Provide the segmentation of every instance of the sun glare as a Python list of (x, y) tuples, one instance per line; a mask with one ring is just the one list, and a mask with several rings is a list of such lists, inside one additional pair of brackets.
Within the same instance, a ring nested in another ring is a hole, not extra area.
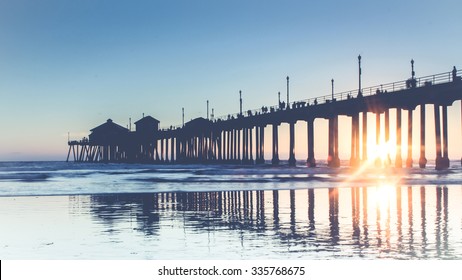
[(390, 162), (395, 155), (397, 150), (395, 145), (389, 141), (387, 142), (383, 142), (377, 145), (378, 144), (373, 144), (369, 146), (368, 153), (368, 158), (373, 161), (377, 160), (375, 159), (380, 159), (382, 163)]

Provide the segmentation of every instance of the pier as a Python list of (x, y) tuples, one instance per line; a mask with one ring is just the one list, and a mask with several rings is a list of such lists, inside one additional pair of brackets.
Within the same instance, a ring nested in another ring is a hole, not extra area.
[[(406, 80), (365, 88), (361, 88), (361, 59), (359, 55), (359, 89), (334, 94), (334, 83), (332, 79), (332, 94), (289, 103), (289, 77), (287, 77), (287, 102), (280, 102), (278, 105), (242, 112), (242, 99), (239, 113), (217, 118), (196, 118), (179, 126), (166, 129), (159, 129), (159, 121), (149, 116), (144, 117), (135, 123), (136, 127), (135, 131), (116, 124), (111, 120), (93, 129), (89, 137), (81, 140), (68, 142), (69, 147), (67, 161), (73, 158), (77, 162), (120, 162), (181, 163), (185, 164), (205, 163), (262, 164), (267, 160), (276, 165), (280, 163), (279, 152), (279, 126), (284, 123), (289, 125), (289, 165), (295, 166), (297, 162), (304, 161), (310, 167), (316, 167), (314, 123), (316, 119), (328, 119), (328, 166), (335, 168), (340, 166), (338, 142), (344, 137), (351, 137), (350, 166), (358, 166), (368, 159), (367, 148), (368, 131), (366, 124), (372, 120), (368, 116), (375, 115), (377, 145), (383, 132), (387, 143), (390, 139), (390, 111), (396, 111), (396, 156), (393, 162), (389, 155), (386, 160), (375, 159), (376, 166), (412, 167), (417, 164), (420, 168), (425, 168), (427, 163), (425, 141), (426, 105), (433, 105), (436, 149), (435, 169), (445, 169), (449, 167), (448, 149), (448, 106), (452, 106), (455, 101), (462, 100), (462, 88), (461, 71), (454, 67), (452, 71), (421, 77), (415, 77), (413, 60), (411, 77)], [(299, 121), (306, 122), (308, 155), (303, 159), (295, 153), (295, 124)], [(348, 116), (351, 120), (351, 135), (339, 135), (339, 116)], [(271, 159), (265, 159), (265, 127), (271, 127), (272, 134)], [(413, 112), (420, 109), (420, 135), (413, 135), (412, 126)], [(420, 136), (420, 159), (412, 159), (412, 138)], [(404, 159), (401, 151), (403, 133), (407, 133), (407, 154)], [(408, 118), (407, 131), (402, 131), (402, 114), (407, 114)], [(384, 131), (380, 131), (382, 115), (384, 120)]]

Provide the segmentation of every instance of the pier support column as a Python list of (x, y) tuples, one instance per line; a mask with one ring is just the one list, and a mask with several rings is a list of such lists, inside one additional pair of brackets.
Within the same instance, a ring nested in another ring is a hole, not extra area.
[(334, 140), (335, 142), (334, 135), (334, 117), (330, 117), (328, 120), (328, 153), (327, 166), (332, 167), (333, 167), (334, 153)]
[(223, 160), (228, 161), (230, 160), (230, 131), (226, 131), (225, 129), (223, 136)]
[(220, 135), (221, 147), (220, 145), (221, 151), (221, 160), (224, 161), (226, 160), (226, 144), (227, 140), (226, 135), (226, 130), (223, 130)]
[[(356, 166), (360, 166), (361, 161), (360, 154), (360, 134), (359, 115), (359, 111), (355, 116), (356, 129), (355, 132), (356, 133), (355, 140), (356, 141), (355, 144), (356, 150), (355, 148), (356, 156), (355, 154), (356, 160)], [(338, 130), (337, 132), (337, 138), (338, 136)], [(338, 156), (338, 152), (337, 150), (337, 154)]]
[(214, 157), (213, 147), (214, 143), (213, 136), (211, 133), (208, 133), (208, 136), (207, 134), (205, 139), (206, 143), (206, 158), (208, 162), (209, 162), (213, 161)]
[(435, 169), (439, 170), (444, 169), (442, 161), (441, 144), (441, 140), (440, 113), (439, 106), (438, 104), (434, 104), (434, 108), (435, 126), (436, 146), (436, 156), (435, 165), (436, 163)]
[(219, 138), (217, 134), (216, 136), (216, 132), (212, 131), (211, 134), (212, 152), (211, 150), (212, 154), (211, 156), (213, 161), (218, 161), (218, 157), (219, 151), (217, 148), (218, 144), (218, 140)]
[(155, 139), (154, 143), (155, 155), (152, 156), (154, 156), (154, 160), (157, 161), (159, 161), (159, 157), (158, 146), (159, 142), (158, 144), (158, 139)]
[(259, 126), (261, 127), (256, 127), (256, 136), (257, 134), (259, 138), (258, 143), (256, 149), (259, 151), (258, 154), (256, 161), (257, 164), (263, 164), (264, 162), (264, 130), (265, 126)]
[(263, 164), (264, 162), (265, 164), (265, 126), (263, 125), (261, 126), (260, 127), (260, 158), (259, 163)]
[(229, 161), (230, 161), (230, 154), (231, 156), (230, 150), (231, 138), (230, 136), (231, 132), (229, 131), (225, 131), (226, 150), (226, 160)]
[(204, 159), (204, 136), (202, 132), (198, 138), (198, 156), (199, 162), (203, 163)]
[[(185, 160), (190, 160), (192, 152), (192, 148), (191, 139), (189, 136), (185, 136), (184, 143), (185, 146), (184, 147)], [(157, 147), (155, 147), (156, 151), (157, 154)]]
[(217, 159), (220, 163), (222, 161), (223, 157), (223, 148), (222, 150), (223, 144), (223, 140), (222, 142), (223, 136), (223, 131), (220, 131), (217, 136)]
[[(241, 130), (239, 128), (237, 131), (237, 149), (236, 154), (237, 152), (237, 156), (236, 158), (239, 163), (241, 162), (241, 155), (242, 153), (243, 154), (243, 147), (244, 143), (241, 144)], [(243, 158), (244, 156), (242, 155), (242, 157)], [(244, 132), (242, 133), (243, 135), (244, 133)], [(243, 139), (242, 142), (244, 142)], [(244, 138), (244, 135), (243, 136)]]
[(250, 148), (249, 141), (250, 137), (249, 133), (249, 129), (247, 127), (243, 129), (245, 137), (244, 136), (245, 146), (244, 152), (245, 158), (245, 163), (247, 164), (249, 163), (250, 155)]
[(447, 106), (445, 105), (442, 106), (443, 124), (442, 122), (443, 130), (443, 152), (442, 163), (444, 168), (449, 168), (450, 164), (448, 154), (448, 123), (447, 110)]
[(309, 119), (311, 120), (307, 120), (307, 127), (308, 151), (307, 166), (310, 167), (316, 167), (316, 161), (314, 155), (314, 119)]
[(386, 160), (384, 164), (386, 166), (390, 166), (391, 164), (390, 151), (388, 147), (389, 147), (390, 135), (389, 128), (390, 130), (389, 117), (389, 109), (386, 109), (385, 112), (385, 142), (387, 147), (386, 156)]
[(202, 137), (199, 135), (194, 138), (195, 140), (195, 158), (197, 161), (201, 161), (202, 159)]
[(350, 166), (354, 167), (359, 166), (360, 161), (359, 156), (359, 115), (360, 114), (356, 113), (352, 115), (352, 122), (351, 129), (352, 127), (351, 138), (351, 149)]
[(242, 131), (242, 163), (247, 164), (248, 162), (248, 156), (247, 152), (248, 148), (248, 132), (247, 128), (243, 128)]
[(224, 129), (220, 134), (220, 142), (219, 146), (221, 157), (220, 159), (223, 161), (227, 160), (226, 159), (226, 132)]
[(234, 162), (238, 161), (238, 130), (234, 129), (233, 130), (233, 160)]
[[(178, 140), (179, 140), (177, 144), (178, 145), (179, 153), (178, 153), (180, 161), (183, 162), (184, 162), (187, 156), (187, 141), (185, 136), (184, 135), (180, 135)], [(151, 149), (153, 152), (152, 148)]]
[(200, 161), (201, 157), (201, 150), (200, 146), (201, 140), (200, 136), (195, 136), (194, 139), (194, 158), (196, 161)]
[(202, 162), (206, 162), (208, 159), (207, 155), (208, 153), (208, 142), (207, 144), (208, 139), (207, 135), (203, 133), (199, 136), (198, 140), (199, 146), (199, 151), (198, 156), (199, 154), (199, 160)]
[(339, 141), (338, 126), (338, 116), (335, 116), (334, 119), (334, 154), (333, 163), (333, 167), (340, 167), (339, 151), (339, 146), (338, 139)]
[(203, 148), (202, 153), (203, 161), (206, 162), (209, 160), (209, 139), (210, 139), (208, 135), (207, 134), (203, 134), (202, 139), (202, 146)]
[(243, 163), (244, 161), (247, 165), (249, 161), (249, 130), (246, 126), (244, 129), (243, 127), (243, 141), (244, 145), (243, 150)]
[[(380, 114), (378, 111), (376, 114), (376, 145), (378, 149), (380, 146), (380, 132), (381, 128), (380, 119)], [(381, 160), (380, 155), (376, 155), (375, 164), (376, 167), (380, 167), (382, 164)]]
[(234, 131), (232, 128), (229, 132), (228, 130), (228, 153), (229, 151), (228, 157), (228, 161), (231, 162), (234, 160)]
[(214, 149), (215, 145), (215, 141), (214, 136), (212, 132), (210, 132), (207, 136), (208, 149), (207, 150), (207, 158), (210, 162), (211, 161), (215, 160), (215, 151)]
[(264, 150), (265, 144), (265, 127), (264, 125), (260, 127), (261, 132), (260, 134), (261, 142), (260, 161), (262, 164), (266, 162), (265, 161), (264, 157), (265, 157), (264, 153), (265, 149)]
[(233, 160), (233, 130), (229, 130), (227, 134), (228, 134), (227, 136), (228, 146), (227, 148), (228, 156), (227, 158), (229, 163), (230, 162)]
[(402, 168), (402, 133), (401, 128), (402, 120), (401, 122), (402, 116), (402, 112), (401, 108), (397, 108), (396, 111), (396, 150), (395, 167), (398, 168)]
[(207, 134), (203, 134), (202, 137), (202, 148), (203, 146), (202, 155), (203, 161), (206, 162), (209, 160), (209, 136)]
[(221, 143), (220, 145), (221, 151), (221, 160), (224, 161), (226, 160), (226, 144), (227, 140), (226, 136), (226, 132), (227, 131), (223, 130), (220, 135), (220, 139)]
[(171, 140), (171, 148), (170, 152), (171, 150), (170, 160), (173, 164), (174, 160), (175, 154), (175, 139), (172, 135), (170, 142)]
[[(190, 161), (195, 160), (196, 160), (197, 154), (197, 144), (196, 146), (197, 141), (197, 137), (195, 136), (191, 136), (191, 138), (189, 138), (189, 159)], [(156, 159), (158, 156), (156, 151), (156, 153)]]
[(427, 160), (425, 156), (425, 104), (421, 104), (420, 107), (420, 150), (419, 167), (421, 168), (425, 168), (426, 166)]
[(183, 153), (181, 149), (182, 140), (181, 140), (179, 136), (176, 137), (175, 145), (176, 149), (175, 147), (176, 152), (175, 150), (176, 157), (175, 161), (180, 163), (183, 157)]
[(365, 162), (367, 161), (367, 111), (363, 112), (362, 113), (362, 161)]
[(229, 146), (230, 152), (230, 162), (234, 162), (235, 158), (235, 130), (233, 129), (229, 132), (230, 140), (230, 148)]
[(208, 148), (209, 161), (214, 162), (215, 162), (217, 158), (216, 147), (216, 137), (213, 131), (209, 133), (209, 150)]
[(272, 163), (273, 165), (277, 165), (279, 164), (278, 145), (278, 125), (280, 124), (272, 124), (273, 130), (273, 136), (272, 155), (273, 155), (272, 159)]
[(248, 164), (249, 162), (249, 130), (246, 126), (243, 130), (243, 136), (244, 134), (243, 140), (245, 144), (244, 145), (244, 153), (245, 163)]
[[(259, 146), (260, 148), (260, 141), (259, 128), (257, 125), (255, 128), (255, 164), (257, 164), (260, 157), (260, 151)], [(252, 147), (251, 151), (251, 155), (253, 155), (253, 143), (251, 143)]]
[[(192, 138), (188, 136), (187, 139), (186, 141), (185, 139), (186, 145), (186, 156), (188, 161), (190, 161), (193, 156), (193, 138)], [(157, 146), (156, 148), (156, 160), (157, 158)]]
[(161, 144), (161, 154), (160, 152), (161, 156), (161, 162), (164, 162), (164, 139), (162, 139), (160, 140)]
[(408, 111), (408, 141), (407, 154), (406, 167), (408, 168), (412, 168), (413, 163), (412, 156), (412, 117), (413, 111), (414, 110), (410, 109)]
[(295, 152), (295, 122), (291, 122), (289, 123), (290, 131), (290, 137), (289, 142), (290, 140), (289, 147), (289, 166), (294, 166), (296, 165)]
[(355, 148), (356, 141), (355, 140), (356, 133), (355, 132), (355, 121), (354, 116), (351, 116), (351, 147), (350, 166), (354, 166), (356, 165), (355, 162), (356, 161), (355, 156), (356, 155)]
[[(71, 146), (69, 143), (69, 148), (66, 162), (70, 161), (69, 160), (69, 158), (71, 150), (72, 149), (74, 148), (72, 144)], [(75, 160), (75, 155), (74, 157), (74, 162)]]
[[(106, 146), (102, 146), (102, 161), (105, 162), (109, 161), (109, 148), (106, 144)], [(77, 147), (77, 155), (78, 153), (78, 145)], [(75, 154), (74, 157), (75, 158), (76, 158)]]
[(169, 162), (168, 155), (168, 138), (165, 138), (165, 162)]
[(249, 163), (252, 164), (254, 163), (253, 158), (253, 142), (252, 142), (253, 127), (251, 127), (247, 130), (249, 131), (249, 136), (248, 134), (249, 140), (249, 151), (248, 149), (249, 157)]

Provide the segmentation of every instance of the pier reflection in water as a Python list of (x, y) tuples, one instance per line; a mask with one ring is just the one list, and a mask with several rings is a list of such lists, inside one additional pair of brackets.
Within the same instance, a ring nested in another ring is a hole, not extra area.
[[(327, 259), (335, 258), (450, 259), (462, 259), (462, 192), (460, 186), (403, 186), (382, 185), (371, 187), (353, 187), (294, 190), (203, 192), (101, 195), (91, 196), (90, 212), (95, 222), (103, 224), (104, 234), (115, 235), (139, 234), (145, 237), (132, 242), (142, 242), (147, 250), (140, 257), (167, 258), (290, 258)], [(124, 226), (128, 221), (131, 226)]]

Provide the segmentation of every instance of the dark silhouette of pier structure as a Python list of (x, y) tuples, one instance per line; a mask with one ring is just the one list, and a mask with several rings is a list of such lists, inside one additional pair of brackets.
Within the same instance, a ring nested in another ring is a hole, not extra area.
[[(68, 161), (72, 153), (75, 162), (128, 162), (177, 163), (189, 164), (194, 163), (216, 163), (261, 164), (265, 163), (265, 127), (272, 126), (272, 164), (279, 164), (278, 128), (283, 123), (289, 123), (289, 165), (294, 166), (296, 162), (295, 147), (295, 122), (306, 121), (308, 154), (306, 164), (311, 167), (316, 167), (314, 135), (314, 121), (319, 118), (328, 119), (328, 166), (337, 168), (340, 164), (339, 155), (339, 116), (348, 116), (352, 120), (350, 166), (358, 166), (367, 159), (367, 132), (368, 113), (375, 114), (377, 144), (379, 144), (380, 133), (384, 133), (386, 143), (390, 138), (390, 110), (396, 110), (396, 144), (397, 150), (394, 166), (399, 168), (403, 166), (412, 167), (414, 163), (412, 156), (412, 133), (413, 113), (416, 109), (420, 109), (420, 157), (417, 164), (424, 169), (427, 163), (425, 141), (426, 105), (433, 105), (434, 115), (436, 154), (436, 169), (444, 169), (449, 167), (448, 149), (448, 119), (447, 108), (457, 101), (462, 99), (462, 88), (461, 71), (454, 67), (452, 71), (423, 77), (415, 77), (414, 61), (411, 61), (412, 70), (410, 79), (361, 89), (361, 58), (359, 55), (359, 89), (334, 94), (334, 80), (332, 80), (332, 94), (300, 101), (289, 102), (289, 77), (287, 77), (287, 102), (281, 101), (279, 96), (279, 104), (271, 107), (263, 107), (257, 110), (242, 111), (242, 96), (240, 96), (240, 113), (218, 118), (196, 118), (179, 126), (166, 129), (159, 129), (159, 121), (149, 116), (144, 117), (135, 123), (136, 127), (135, 132), (116, 124), (111, 120), (91, 130), (90, 136), (79, 141), (69, 141)], [(403, 112), (408, 114), (407, 158), (403, 159), (401, 153), (402, 140), (401, 120)], [(384, 117), (384, 132), (380, 131), (382, 113)], [(388, 157), (384, 164), (391, 165), (392, 160)], [(378, 158), (375, 164), (379, 165), (384, 162)]]

